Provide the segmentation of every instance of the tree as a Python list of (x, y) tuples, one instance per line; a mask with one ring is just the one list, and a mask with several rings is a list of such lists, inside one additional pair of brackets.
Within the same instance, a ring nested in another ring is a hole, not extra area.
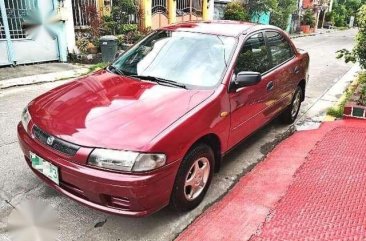
[(137, 29), (137, 24), (130, 24), (129, 21), (130, 16), (138, 13), (139, 11), (139, 4), (134, 0), (114, 0), (113, 3), (112, 11), (111, 12), (111, 16), (104, 16), (103, 21), (104, 19), (104, 27), (109, 34), (125, 34), (129, 32), (134, 31)]
[(278, 3), (278, 0), (259, 0), (261, 1), (255, 0), (248, 0), (246, 6), (246, 7), (248, 10), (250, 16), (253, 16), (258, 15), (264, 12), (270, 12), (277, 7)]
[[(339, 0), (335, 2), (334, 3), (333, 11), (334, 13), (334, 20), (335, 26), (342, 27), (346, 26), (349, 21), (351, 16), (356, 16), (357, 14), (358, 9), (363, 5), (361, 4), (366, 4), (366, 0)], [(356, 21), (357, 23), (357, 19), (356, 17)]]
[(228, 3), (224, 13), (224, 19), (228, 20), (247, 21), (249, 20), (249, 16), (246, 10), (240, 2), (233, 1), (233, 2)]
[(296, 10), (296, 0), (282, 0), (277, 3), (271, 12), (271, 18), (270, 22), (271, 24), (279, 27), (284, 30), (287, 28), (289, 19), (291, 14)]
[(339, 27), (343, 27), (346, 26), (347, 22), (346, 18), (347, 10), (345, 6), (343, 4), (335, 3), (334, 6), (333, 10), (334, 16), (334, 20), (335, 26)]
[(359, 10), (358, 14), (357, 14), (359, 30), (356, 37), (356, 44), (352, 51), (351, 52), (345, 49), (338, 51), (338, 58), (344, 58), (346, 62), (353, 62), (358, 61), (360, 65), (363, 69), (366, 69), (366, 4), (364, 4)]
[(315, 25), (316, 20), (314, 16), (313, 10), (309, 9), (307, 9), (302, 17), (301, 24), (306, 25), (311, 25), (309, 26), (314, 27)]

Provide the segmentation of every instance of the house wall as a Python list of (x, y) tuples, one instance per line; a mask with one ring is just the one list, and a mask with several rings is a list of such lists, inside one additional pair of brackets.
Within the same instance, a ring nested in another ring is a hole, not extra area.
[(1, 24), (5, 30), (0, 37), (0, 53), (6, 53), (0, 60), (0, 65), (16, 64), (24, 64), (47, 61), (53, 61), (58, 60), (63, 61), (67, 61), (67, 48), (65, 30), (65, 15), (63, 9), (58, 0), (35, 0), (31, 1), (17, 0), (0, 0), (1, 18)]
[(65, 24), (65, 30), (67, 49), (69, 53), (73, 53), (77, 51), (76, 45), (75, 42), (75, 34), (74, 23), (72, 7), (72, 0), (65, 0), (64, 4), (65, 18), (66, 19)]
[(270, 12), (263, 12), (252, 16), (251, 21), (255, 23), (265, 24), (269, 24), (270, 20)]
[(308, 8), (312, 8), (314, 4), (314, 1), (312, 0), (303, 0), (303, 6), (302, 4), (303, 8), (307, 9)]

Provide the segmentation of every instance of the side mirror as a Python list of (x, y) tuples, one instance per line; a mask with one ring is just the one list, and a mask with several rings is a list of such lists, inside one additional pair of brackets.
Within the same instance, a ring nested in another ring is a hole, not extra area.
[(231, 82), (230, 85), (230, 91), (234, 91), (238, 89), (243, 87), (255, 85), (259, 83), (261, 81), (262, 77), (260, 73), (256, 72), (246, 71), (242, 71), (237, 74), (236, 79)]

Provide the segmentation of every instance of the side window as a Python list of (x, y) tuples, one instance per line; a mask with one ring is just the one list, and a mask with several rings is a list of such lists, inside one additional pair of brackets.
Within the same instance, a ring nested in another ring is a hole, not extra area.
[(281, 64), (293, 57), (294, 55), (292, 48), (290, 44), (287, 40), (281, 33), (274, 31), (268, 31), (266, 33), (268, 41), (268, 45), (270, 50), (271, 56), (272, 54), (273, 67)]
[(242, 71), (252, 71), (256, 72), (263, 73), (271, 69), (271, 66), (268, 53), (268, 49), (266, 45), (263, 33), (259, 33), (254, 35), (247, 39), (242, 48), (237, 59), (237, 62), (235, 70), (235, 74), (236, 74)]

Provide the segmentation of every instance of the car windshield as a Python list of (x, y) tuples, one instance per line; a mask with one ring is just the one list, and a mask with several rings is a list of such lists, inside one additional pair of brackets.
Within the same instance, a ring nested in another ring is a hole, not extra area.
[(215, 86), (220, 82), (222, 74), (229, 62), (229, 59), (236, 43), (236, 39), (232, 37), (214, 35), (198, 33), (171, 31), (157, 31), (147, 37), (129, 50), (113, 63), (113, 67), (121, 74), (138, 76), (153, 77), (178, 83), (185, 86), (198, 87), (211, 87)]

